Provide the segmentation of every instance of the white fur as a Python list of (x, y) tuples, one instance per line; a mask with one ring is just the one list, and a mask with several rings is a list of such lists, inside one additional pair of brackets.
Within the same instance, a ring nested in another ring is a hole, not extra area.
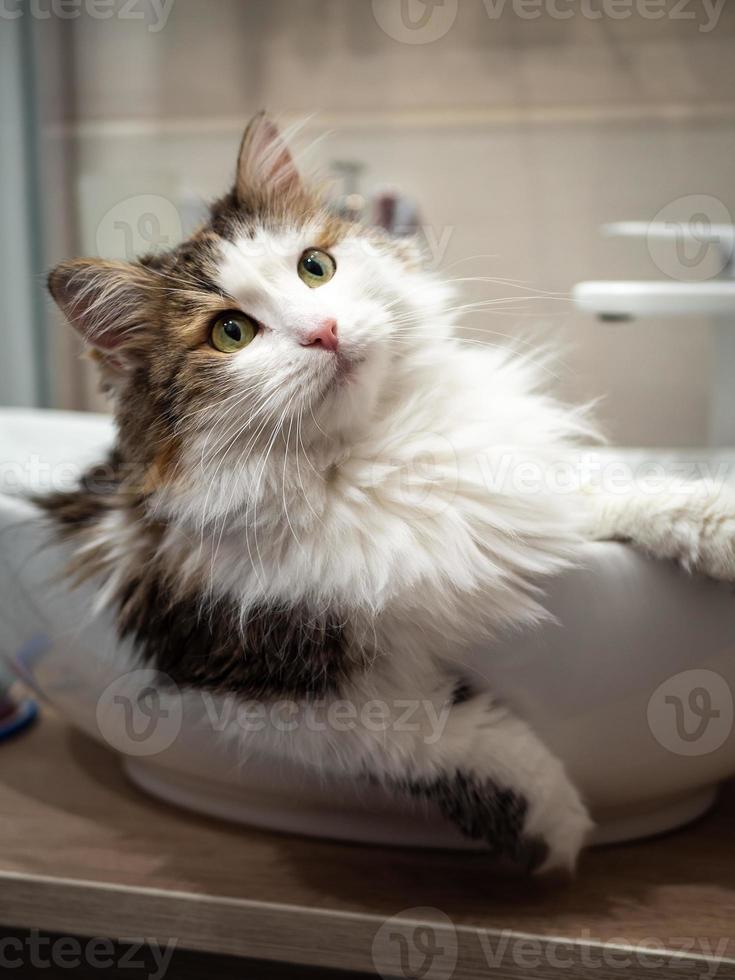
[[(190, 444), (179, 486), (162, 491), (154, 506), (173, 523), (163, 547), (184, 576), (207, 574), (214, 593), (239, 596), (244, 611), (259, 602), (335, 607), (364, 627), (365, 644), (377, 652), (374, 666), (341, 695), (359, 706), (378, 699), (392, 715), (398, 698), (445, 705), (468, 644), (502, 625), (536, 621), (544, 616), (537, 583), (574, 560), (582, 535), (579, 503), (541, 487), (534, 493), (519, 494), (515, 476), (525, 465), (545, 473), (591, 431), (582, 412), (565, 408), (540, 393), (543, 365), (498, 349), (469, 347), (454, 339), (449, 293), (441, 284), (407, 266), (400, 256), (357, 239), (342, 242), (333, 251), (338, 273), (320, 289), (308, 289), (295, 273), (299, 255), (312, 244), (317, 230), (307, 228), (276, 235), (264, 233), (222, 247), (220, 282), (223, 290), (266, 328), (229, 363), (240, 392), (193, 420), (200, 434)], [(520, 792), (530, 803), (525, 833), (545, 837), (551, 848), (548, 866), (571, 866), (591, 823), (561, 764), (506, 707), (490, 707), (485, 693), (453, 709), (441, 740), (428, 743), (424, 731), (405, 733), (391, 725), (377, 736), (367, 731), (304, 733), (292, 739), (271, 730), (249, 738), (252, 746), (293, 755), (312, 765), (387, 778), (425, 778), (459, 768)], [(306, 333), (327, 316), (337, 319), (341, 352), (352, 368), (347, 381), (337, 379), (337, 357), (326, 351), (300, 346)]]
[[(208, 580), (213, 593), (237, 597), (244, 613), (259, 603), (298, 603), (341, 610), (361, 631), (362, 642), (375, 653), (373, 666), (339, 694), (358, 708), (379, 700), (389, 712), (387, 730), (305, 731), (290, 735), (271, 727), (246, 737), (245, 751), (279, 752), (326, 770), (387, 779), (427, 779), (459, 770), (515, 790), (529, 801), (524, 833), (543, 837), (551, 847), (547, 867), (572, 865), (591, 822), (561, 763), (550, 754), (526, 724), (483, 692), (452, 708), (440, 739), (427, 738), (427, 720), (411, 732), (397, 730), (397, 703), (407, 698), (445, 710), (466, 648), (502, 625), (535, 622), (545, 617), (539, 589), (544, 579), (576, 560), (581, 542), (592, 535), (631, 537), (655, 552), (713, 572), (732, 572), (731, 526), (718, 520), (721, 513), (733, 514), (732, 500), (706, 501), (687, 519), (669, 509), (650, 522), (651, 508), (555, 490), (543, 478), (593, 432), (581, 411), (564, 407), (542, 393), (543, 363), (489, 347), (470, 347), (454, 339), (450, 295), (444, 286), (409, 266), (400, 254), (357, 237), (335, 246), (336, 276), (318, 289), (308, 289), (295, 272), (300, 254), (317, 241), (318, 227), (246, 235), (221, 247), (218, 278), (223, 292), (264, 327), (249, 346), (229, 359), (227, 370), (235, 391), (185, 420), (188, 442), (179, 482), (160, 490), (152, 506), (171, 525), (161, 547), (183, 579)], [(325, 317), (337, 320), (341, 356), (301, 343)], [(123, 551), (128, 530), (110, 525)], [(538, 476), (534, 487), (524, 489), (523, 473)]]
[(647, 493), (639, 490), (620, 495), (610, 492), (594, 494), (590, 535), (598, 539), (628, 540), (655, 557), (677, 560), (687, 570), (700, 573), (719, 580), (735, 581), (735, 489), (729, 485), (706, 481), (699, 482), (671, 481), (664, 495)]

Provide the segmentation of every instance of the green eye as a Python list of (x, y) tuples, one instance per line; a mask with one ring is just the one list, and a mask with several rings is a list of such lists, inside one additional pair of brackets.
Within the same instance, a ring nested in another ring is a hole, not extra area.
[(211, 330), (210, 341), (213, 347), (222, 353), (235, 353), (250, 344), (257, 334), (258, 326), (256, 322), (244, 314), (237, 312), (229, 312), (219, 316), (214, 323)]
[(336, 264), (331, 255), (324, 251), (317, 249), (308, 249), (302, 255), (298, 264), (298, 273), (303, 282), (311, 288), (317, 288), (332, 279), (336, 271)]

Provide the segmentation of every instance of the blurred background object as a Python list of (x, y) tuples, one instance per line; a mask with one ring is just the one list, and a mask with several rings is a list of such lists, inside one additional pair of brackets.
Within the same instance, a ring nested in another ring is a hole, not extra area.
[(305, 166), (332, 173), (336, 208), (407, 234), (419, 223), (429, 266), (454, 279), (466, 302), (494, 300), (489, 310), (469, 310), (462, 323), (468, 339), (526, 345), (528, 333), (561, 342), (558, 387), (569, 400), (602, 399), (599, 412), (613, 440), (634, 446), (701, 446), (709, 441), (712, 381), (718, 368), (712, 323), (699, 314), (606, 324), (572, 305), (571, 290), (579, 280), (708, 279), (721, 274), (717, 248), (682, 246), (667, 257), (650, 237), (603, 237), (600, 225), (627, 220), (731, 225), (735, 214), (735, 6), (640, 0), (539, 0), (536, 4), (514, 0), (215, 0), (138, 0), (97, 4), (92, 0), (74, 0), (60, 9), (55, 0), (6, 0), (0, 19), (0, 82), (3, 91), (0, 289), (4, 340), (0, 369), (0, 403), (90, 409), (103, 407), (91, 370), (43, 295), (43, 270), (63, 257), (86, 253), (127, 258), (172, 243), (195, 226), (206, 200), (226, 189), (244, 122), (263, 106), (285, 123), (306, 119), (298, 138)]
[(22, 696), (17, 689), (18, 685), (2, 665), (0, 665), (0, 742), (18, 733), (32, 723), (37, 714), (37, 706), (33, 700)]

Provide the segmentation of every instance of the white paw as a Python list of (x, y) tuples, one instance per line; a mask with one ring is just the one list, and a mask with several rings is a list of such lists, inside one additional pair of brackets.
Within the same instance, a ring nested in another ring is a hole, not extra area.
[(714, 578), (727, 581), (735, 581), (735, 493), (729, 486), (703, 497), (699, 504), (699, 509), (692, 519), (693, 526), (687, 529), (689, 536), (695, 537), (695, 544), (691, 557), (691, 568)]
[(735, 581), (735, 494), (729, 486), (712, 489), (700, 484), (690, 492), (682, 492), (681, 499), (672, 501), (662, 515), (653, 519), (653, 532), (658, 534), (665, 555), (678, 560), (685, 568), (720, 580)]
[(735, 581), (735, 487), (721, 484), (714, 486), (707, 483), (681, 484), (667, 490), (665, 494), (605, 495), (597, 499), (593, 536), (599, 539), (625, 540), (656, 558), (675, 560), (688, 570), (726, 581)]
[(578, 792), (569, 779), (562, 765), (558, 762), (545, 775), (544, 786), (528, 799), (529, 807), (524, 829), (524, 837), (542, 839), (548, 849), (547, 855), (536, 869), (536, 873), (541, 874), (556, 869), (573, 871), (582, 848), (594, 825)]

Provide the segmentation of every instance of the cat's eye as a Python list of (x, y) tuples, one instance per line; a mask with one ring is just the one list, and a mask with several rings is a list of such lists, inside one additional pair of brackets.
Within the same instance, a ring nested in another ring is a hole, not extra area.
[(238, 312), (228, 312), (217, 317), (212, 326), (210, 336), (210, 341), (213, 347), (223, 353), (234, 353), (246, 347), (256, 336), (258, 329), (257, 323), (245, 314)]
[(336, 264), (332, 256), (322, 250), (313, 248), (305, 251), (298, 262), (298, 273), (303, 282), (311, 288), (317, 288), (332, 279), (336, 271)]

